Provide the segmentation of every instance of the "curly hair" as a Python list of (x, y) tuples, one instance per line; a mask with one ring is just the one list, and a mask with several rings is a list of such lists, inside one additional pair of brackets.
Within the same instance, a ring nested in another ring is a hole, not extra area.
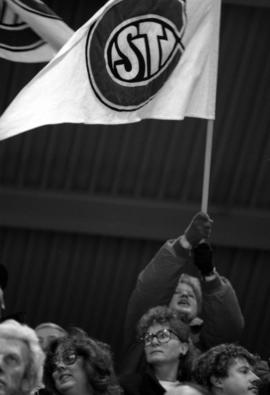
[(93, 338), (89, 337), (85, 331), (74, 327), (69, 330), (67, 335), (53, 341), (50, 346), (45, 362), (44, 371), (44, 382), (47, 388), (57, 395), (60, 392), (56, 389), (53, 377), (54, 365), (54, 358), (60, 346), (74, 349), (77, 354), (83, 358), (83, 365), (89, 384), (93, 389), (95, 395), (103, 394), (106, 395), (117, 395), (121, 394), (121, 390), (118, 384), (114, 370), (111, 351), (109, 345)]
[(186, 355), (181, 355), (178, 372), (178, 378), (182, 380), (189, 380), (192, 366), (195, 358), (198, 354), (198, 350), (194, 346), (190, 337), (190, 329), (189, 325), (182, 321), (178, 316), (176, 312), (167, 306), (158, 306), (148, 310), (141, 318), (138, 324), (137, 328), (137, 332), (138, 338), (142, 340), (150, 327), (155, 324), (168, 325), (170, 329), (172, 329), (177, 336), (181, 342), (188, 344), (188, 351)]
[(190, 330), (189, 326), (178, 318), (177, 313), (170, 308), (166, 306), (156, 306), (156, 307), (149, 309), (141, 318), (138, 324), (137, 329), (137, 333), (139, 338), (143, 338), (147, 331), (148, 331), (149, 327), (155, 324), (168, 324), (169, 326), (176, 334), (182, 342), (188, 342), (190, 335)]
[(245, 360), (253, 367), (255, 367), (258, 358), (243, 347), (235, 344), (221, 344), (211, 348), (197, 358), (194, 364), (192, 374), (194, 381), (210, 389), (211, 389), (212, 385), (211, 381), (211, 377), (226, 378), (228, 375), (229, 368), (233, 365), (236, 359), (240, 359)]

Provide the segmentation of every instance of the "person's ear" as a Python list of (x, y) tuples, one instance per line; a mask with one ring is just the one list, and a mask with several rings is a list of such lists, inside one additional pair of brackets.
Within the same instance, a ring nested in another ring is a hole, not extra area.
[(211, 376), (210, 379), (210, 381), (213, 387), (221, 389), (222, 387), (223, 389), (223, 378), (214, 376)]
[(182, 341), (179, 347), (180, 351), (180, 355), (186, 355), (189, 349), (189, 347), (188, 343), (182, 343)]

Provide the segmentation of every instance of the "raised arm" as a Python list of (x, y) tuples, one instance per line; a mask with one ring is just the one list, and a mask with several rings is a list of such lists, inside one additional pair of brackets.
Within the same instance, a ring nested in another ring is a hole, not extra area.
[(185, 270), (186, 265), (191, 257), (191, 249), (196, 246), (203, 239), (208, 239), (210, 235), (212, 221), (208, 215), (200, 212), (194, 216), (184, 233), (176, 239), (167, 241), (160, 249), (141, 273), (139, 274), (135, 288), (131, 295), (128, 306), (125, 324), (125, 344), (127, 348), (135, 340), (136, 326), (138, 321), (145, 312), (151, 307), (159, 305), (165, 305), (169, 303), (172, 297), (180, 276)]

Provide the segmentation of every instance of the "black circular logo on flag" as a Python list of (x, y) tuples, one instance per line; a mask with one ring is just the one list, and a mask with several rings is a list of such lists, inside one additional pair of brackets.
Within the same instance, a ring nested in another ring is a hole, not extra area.
[(186, 22), (185, 1), (177, 0), (116, 0), (101, 16), (89, 30), (86, 45), (86, 62), (90, 83), (98, 99), (107, 106), (118, 111), (133, 111), (143, 106), (153, 98), (164, 84), (178, 63), (184, 50), (181, 40), (184, 33)]

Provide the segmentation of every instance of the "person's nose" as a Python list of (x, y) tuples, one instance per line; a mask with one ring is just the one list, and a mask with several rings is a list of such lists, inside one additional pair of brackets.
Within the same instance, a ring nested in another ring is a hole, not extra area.
[(0, 356), (0, 371), (4, 370), (2, 369), (3, 363), (3, 358), (4, 357)]
[(257, 381), (261, 379), (253, 372), (252, 371), (253, 379), (254, 380), (256, 380)]
[(160, 344), (159, 343), (158, 339), (156, 335), (153, 335), (151, 339), (151, 344), (155, 346)]
[(259, 385), (261, 381), (259, 377), (253, 372), (251, 370), (250, 375), (250, 382), (253, 384)]
[(187, 297), (188, 296), (188, 292), (186, 290), (183, 290), (182, 292), (181, 290), (180, 297)]
[(61, 371), (61, 370), (65, 369), (66, 365), (65, 364), (61, 359), (59, 362), (58, 360), (55, 364), (55, 370)]

